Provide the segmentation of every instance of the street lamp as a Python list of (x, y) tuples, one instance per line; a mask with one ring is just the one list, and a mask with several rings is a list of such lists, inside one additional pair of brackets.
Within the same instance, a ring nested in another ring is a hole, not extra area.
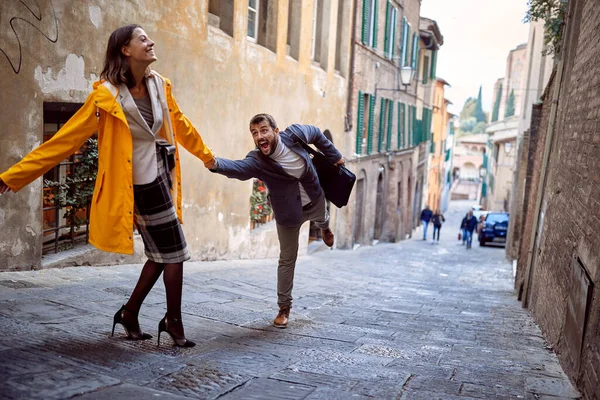
[(487, 168), (483, 166), (482, 165), (479, 169), (479, 174), (480, 178), (484, 179), (487, 173)]
[(410, 66), (404, 66), (400, 68), (400, 78), (402, 85), (404, 85), (405, 89), (404, 89), (406, 92), (406, 87), (411, 83), (414, 77), (414, 74), (415, 70)]
[(375, 84), (375, 97), (377, 97), (377, 91), (385, 91), (400, 92), (402, 91), (407, 92), (407, 87), (411, 82), (413, 80), (415, 71), (412, 67), (408, 66), (404, 66), (399, 69), (400, 73), (399, 72), (400, 78), (401, 83), (404, 87), (404, 89), (396, 88), (379, 88)]

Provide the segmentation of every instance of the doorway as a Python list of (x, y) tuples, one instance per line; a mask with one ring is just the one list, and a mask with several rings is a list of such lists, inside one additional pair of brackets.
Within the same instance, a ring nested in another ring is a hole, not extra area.
[(364, 195), (365, 179), (363, 178), (356, 181), (356, 185), (355, 208), (354, 223), (353, 242), (360, 244), (363, 238), (363, 227), (364, 205)]
[(374, 232), (374, 239), (378, 240), (382, 237), (383, 229), (384, 216), (385, 202), (384, 192), (383, 171), (379, 175), (377, 184), (376, 207), (375, 225)]

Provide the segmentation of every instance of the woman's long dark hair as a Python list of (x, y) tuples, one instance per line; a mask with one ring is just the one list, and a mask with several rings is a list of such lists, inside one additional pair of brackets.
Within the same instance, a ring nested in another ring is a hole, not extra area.
[(141, 26), (134, 24), (130, 24), (117, 29), (111, 34), (108, 42), (106, 54), (104, 62), (104, 66), (100, 76), (108, 81), (113, 85), (118, 86), (122, 83), (126, 84), (128, 88), (135, 86), (136, 82), (131, 72), (129, 63), (126, 57), (121, 51), (122, 47), (128, 45), (132, 38), (133, 31), (137, 28), (141, 28)]

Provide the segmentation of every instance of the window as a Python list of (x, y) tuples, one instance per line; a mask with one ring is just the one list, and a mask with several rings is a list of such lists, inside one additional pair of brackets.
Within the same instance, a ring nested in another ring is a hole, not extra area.
[(349, 58), (348, 38), (349, 38), (351, 24), (349, 23), (350, 13), (350, 6), (347, 4), (350, 0), (338, 0), (338, 9), (336, 41), (335, 62), (335, 70), (339, 71), (342, 76), (346, 77), (346, 70)]
[(418, 47), (418, 42), (419, 38), (416, 31), (414, 34), (413, 32), (413, 40), (411, 53), (412, 55), (412, 68), (417, 71), (417, 63), (419, 50)]
[(375, 96), (369, 96), (369, 119), (368, 123), (367, 142), (366, 151), (367, 149), (367, 154), (372, 154), (373, 140), (374, 122), (376, 98)]
[(368, 46), (375, 48), (377, 47), (377, 41), (378, 13), (377, 0), (363, 0), (363, 14), (362, 37), (362, 43)]
[[(277, 41), (278, 19), (278, 1), (274, 0), (249, 0), (248, 23), (248, 35), (249, 39), (254, 41), (260, 45), (265, 47), (276, 53)], [(254, 36), (250, 35), (252, 26), (254, 26), (255, 32)], [(251, 14), (255, 16), (253, 18), (259, 18), (255, 21), (251, 21)], [(259, 7), (256, 9), (250, 6)]]
[(405, 145), (406, 131), (406, 104), (398, 102), (398, 132), (397, 145), (398, 149), (402, 149)]
[(385, 27), (384, 50), (384, 56), (390, 59), (394, 59), (395, 55), (395, 51), (396, 31), (398, 10), (388, 0), (386, 8), (386, 23)]
[(288, 14), (288, 33), (287, 37), (288, 53), (290, 56), (299, 61), (300, 45), (301, 19), (302, 3), (301, 1), (289, 1)]
[(330, 18), (327, 17), (330, 15), (331, 1), (329, 0), (314, 0), (313, 17), (313, 32), (311, 54), (311, 59), (320, 64), (322, 68), (326, 70), (328, 66), (327, 67), (329, 48), (329, 24)]
[(209, 0), (209, 25), (219, 28), (231, 36), (233, 36), (233, 22), (234, 4), (234, 0)]
[(365, 104), (368, 104), (368, 96), (359, 91), (358, 94), (357, 119), (356, 132), (356, 142), (355, 153), (358, 155), (362, 154), (362, 148), (365, 135), (365, 127), (364, 108)]
[(378, 141), (378, 152), (382, 152), (384, 150), (391, 150), (392, 129), (393, 119), (393, 101), (386, 99), (382, 99), (381, 103), (380, 118), (379, 132)]
[[(85, 244), (88, 240), (89, 216), (89, 206), (94, 187), (97, 168), (97, 141), (94, 135), (77, 152), (61, 162), (44, 174), (43, 201), (43, 254), (54, 253), (72, 248), (77, 244)], [(44, 121), (44, 129), (43, 138), (44, 142), (50, 140), (54, 135), (81, 106), (81, 104), (61, 103), (44, 103), (43, 115)]]
[(259, 4), (260, 4), (259, 0), (248, 0), (248, 24), (247, 35), (252, 41), (256, 42), (257, 38), (258, 24), (258, 19)]
[(408, 66), (408, 57), (409, 45), (410, 25), (404, 16), (402, 26), (402, 33), (401, 56), (401, 66)]
[(437, 79), (436, 78), (436, 74), (437, 54), (437, 50), (433, 50), (432, 53), (431, 63), (430, 74), (430, 78), (433, 80)]
[[(356, 154), (360, 155), (364, 153), (371, 154), (372, 150), (374, 113), (376, 97), (359, 91), (357, 116), (356, 141)], [(366, 113), (364, 109), (368, 107), (368, 113)]]
[(429, 56), (425, 55), (424, 58), (423, 68), (422, 81), (424, 85), (428, 83), (429, 81), (429, 68), (428, 70), (429, 62)]
[(385, 148), (385, 142), (387, 127), (387, 122), (388, 100), (383, 98), (382, 97), (381, 103), (380, 116), (377, 151), (380, 152)]

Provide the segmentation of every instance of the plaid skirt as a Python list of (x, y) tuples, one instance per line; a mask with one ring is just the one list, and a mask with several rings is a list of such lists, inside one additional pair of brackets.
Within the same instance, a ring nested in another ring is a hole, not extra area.
[(186, 242), (172, 200), (170, 192), (170, 176), (165, 165), (165, 161), (157, 145), (157, 163), (158, 171), (157, 178), (151, 183), (139, 185), (134, 185), (135, 221), (136, 227), (142, 237), (145, 249), (145, 253), (149, 260), (159, 263), (180, 263), (190, 259), (190, 255), (188, 251)]

